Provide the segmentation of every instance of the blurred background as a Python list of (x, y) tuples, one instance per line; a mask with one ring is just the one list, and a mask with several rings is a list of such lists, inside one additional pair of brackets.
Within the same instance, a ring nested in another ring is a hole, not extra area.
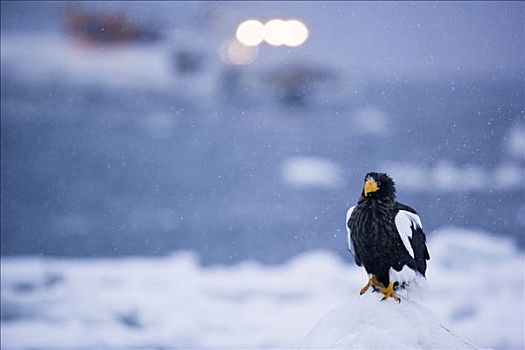
[[(2, 348), (135, 346), (142, 347), (293, 347), (323, 313), (367, 280), (347, 251), (344, 216), (360, 195), (364, 176), (369, 171), (388, 172), (398, 183), (398, 199), (418, 209), (427, 232), (440, 301), (429, 301), (439, 315), (483, 347), (510, 348), (523, 347), (523, 248), (525, 244), (525, 4), (518, 2), (94, 2), (1, 2), (1, 243), (2, 265)], [(515, 329), (493, 325), (512, 314)], [(450, 283), (453, 274), (472, 277), (471, 283)], [(492, 269), (504, 279), (499, 287), (493, 285)], [(481, 302), (491, 297), (492, 307)]]

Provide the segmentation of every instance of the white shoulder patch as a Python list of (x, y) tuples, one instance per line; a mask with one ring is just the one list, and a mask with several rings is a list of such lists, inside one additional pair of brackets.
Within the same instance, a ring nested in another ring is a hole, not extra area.
[(414, 253), (409, 239), (412, 238), (412, 226), (422, 228), (421, 220), (418, 215), (404, 210), (399, 210), (395, 218), (395, 222), (397, 230), (400, 236), (405, 247), (412, 258), (414, 258)]
[(356, 206), (352, 206), (347, 212), (345, 224), (347, 231), (348, 248), (355, 257), (355, 251), (352, 243), (351, 236), (351, 232), (349, 227), (348, 226), (348, 221), (355, 207)]

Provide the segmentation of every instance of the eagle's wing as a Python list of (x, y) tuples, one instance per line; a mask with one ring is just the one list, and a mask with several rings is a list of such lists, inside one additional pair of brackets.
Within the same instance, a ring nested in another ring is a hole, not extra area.
[(395, 224), (398, 232), (405, 247), (409, 254), (415, 261), (417, 269), (420, 273), (424, 275), (426, 270), (426, 260), (429, 260), (430, 258), (426, 245), (426, 239), (421, 220), (417, 212), (412, 208), (400, 203), (396, 203), (396, 207)]
[(351, 231), (349, 225), (349, 221), (355, 206), (353, 206), (347, 211), (346, 220), (346, 224), (345, 224), (347, 232), (348, 247), (349, 251), (353, 254), (355, 261), (358, 266), (362, 266), (361, 262), (359, 260), (356, 255), (353, 243), (352, 242), (351, 235)]

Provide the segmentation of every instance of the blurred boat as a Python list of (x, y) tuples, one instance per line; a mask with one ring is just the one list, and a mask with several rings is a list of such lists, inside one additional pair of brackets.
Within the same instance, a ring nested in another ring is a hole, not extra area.
[(160, 36), (159, 32), (143, 25), (134, 23), (132, 19), (121, 13), (102, 14), (98, 13), (91, 13), (83, 9), (75, 8), (66, 12), (65, 17), (65, 27), (72, 36), (85, 43), (94, 43), (117, 44), (135, 42), (152, 42), (158, 40)]
[(285, 105), (305, 105), (313, 96), (323, 83), (331, 81), (335, 79), (334, 73), (323, 67), (310, 64), (296, 64), (277, 67), (270, 72), (267, 80), (274, 92), (275, 96), (279, 102)]
[(200, 71), (202, 67), (204, 56), (201, 52), (194, 50), (186, 48), (179, 48), (174, 52), (173, 57), (173, 61), (176, 72), (184, 75), (189, 74), (194, 74)]

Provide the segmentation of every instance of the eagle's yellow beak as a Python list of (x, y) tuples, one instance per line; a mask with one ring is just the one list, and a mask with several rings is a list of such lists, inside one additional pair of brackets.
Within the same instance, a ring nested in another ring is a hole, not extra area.
[(371, 179), (369, 179), (365, 182), (364, 191), (365, 196), (366, 196), (370, 193), (376, 192), (379, 188), (377, 183), (373, 180)]

